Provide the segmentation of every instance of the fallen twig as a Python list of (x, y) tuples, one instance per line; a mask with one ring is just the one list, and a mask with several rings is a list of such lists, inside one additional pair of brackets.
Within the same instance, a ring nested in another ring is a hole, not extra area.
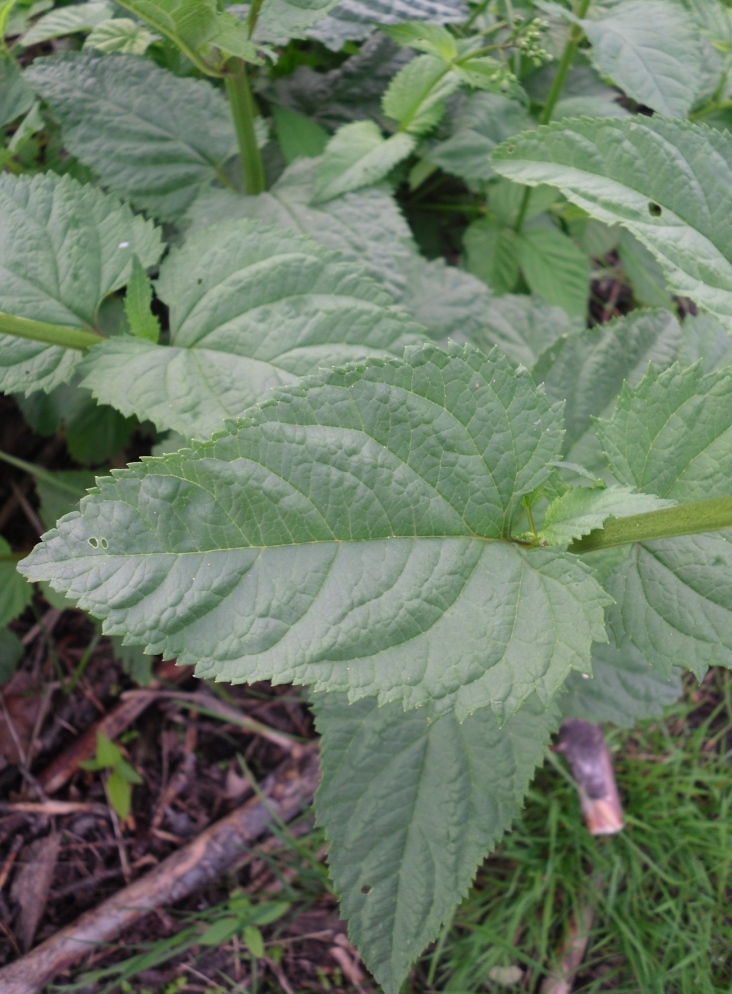
[(4, 994), (36, 994), (52, 979), (68, 968), (100, 943), (110, 942), (137, 919), (151, 911), (178, 901), (214, 881), (240, 861), (246, 848), (260, 836), (274, 818), (289, 822), (310, 803), (317, 785), (318, 771), (316, 746), (294, 747), (291, 756), (263, 783), (264, 798), (254, 798), (207, 829), (193, 841), (171, 856), (149, 873), (84, 915), (14, 963), (0, 970), (0, 991)]
[(544, 979), (540, 988), (540, 994), (571, 994), (572, 989), (577, 972), (584, 958), (594, 919), (594, 908), (587, 902), (580, 906), (577, 912), (570, 921), (567, 935), (558, 953), (558, 958), (550, 973)]
[(616, 834), (624, 827), (622, 808), (609, 752), (600, 726), (580, 719), (567, 719), (562, 726), (556, 751), (564, 755), (576, 784), (586, 825), (592, 835)]

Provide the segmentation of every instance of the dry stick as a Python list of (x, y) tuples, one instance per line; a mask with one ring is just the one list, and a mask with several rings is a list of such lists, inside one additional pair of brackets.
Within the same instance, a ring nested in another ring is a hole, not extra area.
[(310, 802), (317, 786), (318, 768), (316, 746), (294, 748), (292, 754), (263, 785), (265, 798), (252, 800), (216, 823), (149, 873), (78, 919), (13, 964), (0, 970), (0, 991), (4, 994), (38, 994), (46, 984), (100, 944), (112, 941), (122, 930), (147, 913), (180, 900), (214, 881), (237, 865), (246, 850), (264, 831), (275, 818), (287, 822), (300, 813)]
[(594, 919), (594, 911), (589, 903), (583, 903), (570, 923), (567, 936), (558, 953), (558, 961), (543, 981), (540, 988), (540, 994), (571, 994), (572, 989), (577, 972), (584, 958)]

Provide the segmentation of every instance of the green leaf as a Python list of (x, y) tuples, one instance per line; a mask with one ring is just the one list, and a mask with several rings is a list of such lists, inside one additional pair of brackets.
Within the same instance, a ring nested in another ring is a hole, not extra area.
[(254, 925), (249, 924), (245, 926), (242, 932), (242, 937), (244, 942), (252, 956), (256, 959), (261, 959), (264, 955), (264, 942), (261, 931)]
[(471, 224), (464, 233), (465, 263), (467, 270), (482, 280), (497, 294), (507, 293), (514, 289), (519, 278), (518, 243), (516, 233), (512, 228), (488, 219), (479, 219)]
[(351, 935), (372, 974), (389, 994), (396, 994), (413, 962), (467, 892), (478, 866), (521, 810), (522, 799), (536, 766), (541, 763), (557, 719), (533, 698), (501, 728), (490, 710), (482, 710), (460, 723), (450, 714), (432, 720), (425, 708), (404, 714), (398, 704), (379, 708), (371, 698), (349, 706), (343, 697), (328, 694), (315, 700), (316, 720), (321, 739), (322, 780), (316, 799), (317, 815), (330, 840), (329, 864)]
[(495, 175), (490, 162), (490, 154), (498, 144), (513, 135), (532, 126), (531, 117), (521, 104), (502, 95), (480, 92), (471, 96), (465, 103), (455, 119), (451, 136), (446, 140), (433, 145), (426, 153), (427, 160), (448, 172), (468, 180), (488, 180)]
[(151, 312), (152, 288), (149, 279), (136, 254), (132, 261), (132, 272), (127, 287), (124, 303), (126, 316), (133, 336), (156, 344), (160, 336), (160, 326), (158, 318)]
[(104, 21), (93, 28), (85, 40), (83, 48), (96, 50), (107, 53), (114, 52), (140, 56), (145, 54), (149, 46), (160, 40), (160, 36), (150, 31), (138, 22), (128, 18), (116, 18)]
[(207, 54), (212, 45), (224, 52), (252, 62), (258, 62), (256, 46), (249, 40), (247, 28), (229, 12), (220, 10), (216, 0), (118, 0), (119, 4), (154, 27), (156, 31), (170, 39), (204, 72), (211, 71), (211, 66), (200, 56)]
[(390, 26), (385, 25), (382, 29), (386, 35), (402, 47), (408, 47), (436, 57), (447, 63), (457, 56), (458, 48), (455, 36), (440, 24), (421, 21), (411, 21)]
[(115, 766), (115, 772), (117, 773), (130, 784), (135, 784), (139, 785), (144, 783), (143, 779), (137, 772), (128, 762), (121, 758), (118, 761)]
[(591, 640), (603, 641), (603, 607), (608, 599), (579, 557), (547, 550), (526, 550), (504, 541), (522, 498), (545, 481), (561, 443), (561, 418), (526, 374), (514, 370), (505, 358), (454, 346), (447, 352), (429, 346), (405, 351), (405, 360), (376, 360), (328, 372), (282, 390), (243, 420), (236, 432), (98, 480), (99, 492), (84, 499), (80, 513), (67, 515), (19, 568), (30, 579), (47, 579), (105, 622), (105, 630), (185, 663), (196, 662), (199, 676), (235, 681), (290, 681), (416, 707), (431, 702), (435, 714), (454, 707), (459, 719), (487, 705), (506, 718), (535, 691), (547, 703), (573, 668), (587, 670)]
[(131, 201), (136, 206), (169, 221), (181, 216), (199, 192), (216, 178), (224, 162), (236, 153), (236, 141), (228, 107), (222, 93), (205, 81), (179, 78), (146, 59), (130, 55), (100, 55), (85, 51), (36, 61), (24, 74), (61, 124), (65, 148), (96, 172), (103, 184)]
[[(6, 561), (0, 561), (0, 628), (3, 628), (25, 610), (32, 598), (32, 588), (17, 572), (15, 561), (10, 559)], [(11, 546), (0, 536), (0, 557), (11, 555)]]
[(398, 299), (404, 290), (407, 282), (406, 272), (416, 252), (410, 230), (390, 193), (383, 187), (371, 187), (348, 193), (316, 206), (311, 205), (319, 163), (301, 161), (289, 167), (269, 191), (258, 196), (242, 197), (225, 190), (213, 190), (198, 198), (189, 213), (194, 229), (207, 227), (220, 221), (246, 217), (286, 230), (293, 230), (305, 234), (361, 266), (365, 274), (377, 280)]
[(400, 124), (400, 130), (416, 135), (424, 134), (439, 123), (445, 113), (445, 100), (460, 86), (460, 79), (441, 58), (430, 55), (422, 55), (413, 59), (402, 68), (392, 80), (382, 100), (382, 107), (385, 114)]
[[(598, 423), (597, 432), (617, 479), (683, 502), (729, 495), (732, 490), (732, 369), (704, 374), (700, 364), (685, 370), (676, 365), (661, 373), (652, 368), (636, 388), (624, 387), (611, 420)], [(630, 554), (611, 574), (606, 585), (616, 602), (608, 615), (620, 647), (631, 642), (663, 673), (670, 674), (674, 666), (690, 668), (700, 679), (710, 665), (732, 666), (732, 534), (719, 532), (635, 545)]]
[(596, 445), (596, 438), (591, 426), (593, 416), (609, 416), (624, 382), (638, 384), (650, 362), (663, 369), (676, 360), (682, 341), (682, 331), (677, 319), (667, 311), (634, 313), (597, 327), (559, 336), (541, 354), (535, 362), (526, 362), (537, 382), (543, 382), (551, 401), (565, 401), (565, 457), (586, 464), (575, 449), (586, 448), (590, 440)]
[(664, 275), (660, 265), (650, 251), (626, 229), (622, 233), (617, 250), (620, 261), (637, 303), (650, 307), (661, 307), (671, 310), (675, 309), (673, 298), (666, 288)]
[(67, 470), (65, 471), (45, 471), (36, 478), (36, 490), (40, 501), (39, 514), (43, 523), (47, 528), (51, 528), (60, 517), (77, 507), (80, 500), (94, 485), (96, 475), (86, 470)]
[(342, 126), (329, 141), (320, 164), (313, 203), (318, 204), (356, 189), (373, 184), (384, 178), (393, 167), (409, 155), (415, 146), (415, 138), (404, 133), (398, 133), (384, 139), (378, 126), (373, 121), (360, 121)]
[(23, 656), (24, 651), (24, 647), (22, 643), (13, 632), (6, 628), (0, 628), (0, 685), (4, 684), (11, 678)]
[(539, 536), (547, 545), (562, 545), (588, 534), (593, 530), (601, 527), (609, 517), (624, 517), (672, 506), (676, 502), (658, 498), (650, 494), (634, 492), (631, 488), (614, 486), (606, 489), (601, 489), (582, 487), (573, 489), (552, 501), (547, 510)]
[(611, 419), (597, 424), (596, 431), (616, 478), (622, 483), (684, 503), (709, 498), (726, 496), (732, 493), (732, 367), (704, 374), (700, 363), (686, 370), (676, 365), (662, 372), (651, 368), (637, 387), (624, 386)]
[(568, 199), (599, 220), (626, 227), (658, 259), (672, 292), (691, 298), (702, 308), (716, 314), (728, 329), (732, 329), (732, 229), (723, 222), (732, 184), (732, 135), (697, 125), (656, 117), (626, 120), (584, 120), (561, 122), (509, 140), (494, 151), (492, 162), (497, 172), (528, 185), (545, 183), (556, 186)]
[(579, 249), (573, 240), (555, 227), (541, 226), (523, 229), (517, 237), (516, 244), (517, 257), (525, 278), (532, 291), (538, 294), (550, 304), (560, 306), (571, 315), (584, 317), (587, 311), (589, 288), (590, 267), (587, 255)]
[(105, 0), (96, 2), (81, 3), (54, 9), (40, 18), (20, 39), (19, 44), (26, 48), (56, 38), (80, 32), (88, 32), (98, 24), (110, 18), (113, 12), (113, 5)]
[(284, 107), (273, 106), (272, 113), (278, 142), (285, 160), (289, 164), (302, 157), (317, 157), (322, 154), (329, 139), (328, 133), (320, 125), (303, 115)]
[(416, 318), (436, 339), (451, 340), (480, 346), (485, 340), (483, 333), (493, 302), (486, 286), (481, 280), (453, 266), (447, 265), (443, 259), (426, 260), (416, 255), (407, 267), (408, 281), (400, 300), (400, 305)]
[[(556, 340), (562, 340), (583, 326), (583, 322), (570, 317), (563, 309), (549, 305), (537, 297), (507, 294), (491, 300), (485, 315), (485, 320), (482, 330), (470, 332), (469, 341), (486, 352), (495, 345), (515, 363), (530, 369), (542, 352)], [(566, 397), (557, 394), (555, 398), (564, 401)]]
[(240, 931), (241, 923), (239, 919), (230, 917), (220, 919), (216, 921), (205, 930), (197, 939), (197, 943), (204, 946), (219, 946), (228, 941)]
[(621, 650), (613, 645), (594, 645), (592, 661), (592, 678), (576, 673), (570, 674), (559, 703), (564, 718), (574, 717), (593, 722), (609, 722), (622, 727), (631, 727), (642, 719), (661, 716), (664, 708), (678, 700), (682, 691), (680, 671), (674, 670), (669, 678), (662, 677), (631, 644)]
[(264, 0), (257, 23), (258, 31), (266, 35), (284, 36), (288, 38), (304, 37), (306, 31), (326, 16), (339, 0)]
[(169, 427), (188, 437), (205, 438), (269, 394), (271, 389), (320, 368), (374, 355), (400, 355), (406, 344), (424, 341), (424, 331), (405, 314), (394, 310), (391, 298), (353, 266), (310, 239), (243, 220), (209, 228), (190, 238), (180, 250), (174, 250), (162, 265), (155, 291), (169, 307), (170, 346), (159, 346), (137, 339), (117, 337), (90, 351), (81, 367), (86, 376), (83, 383), (97, 397), (126, 414), (152, 420), (161, 431)]
[(27, 113), (34, 104), (34, 92), (23, 77), (16, 61), (8, 55), (0, 55), (0, 128), (1, 128)]
[(99, 768), (107, 768), (112, 769), (121, 761), (122, 755), (118, 747), (106, 736), (102, 732), (97, 732), (97, 746), (95, 758)]
[(125, 645), (121, 638), (115, 636), (110, 639), (114, 656), (121, 665), (124, 671), (133, 682), (141, 686), (149, 686), (153, 679), (153, 658), (149, 655), (144, 653), (139, 646)]
[(595, 18), (581, 21), (584, 32), (592, 44), (591, 58), (600, 73), (608, 77), (633, 99), (668, 117), (686, 117), (702, 80), (703, 52), (695, 24), (679, 4), (670, 0), (619, 0)]
[(126, 820), (130, 812), (131, 806), (131, 788), (130, 784), (117, 770), (113, 770), (107, 777), (105, 784), (108, 799), (110, 804), (122, 821)]
[(463, 22), (468, 16), (469, 10), (463, 0), (340, 0), (330, 14), (307, 31), (307, 36), (321, 42), (333, 51), (339, 51), (347, 41), (365, 39), (380, 25), (399, 25), (404, 22), (415, 21), (429, 22), (434, 25)]
[[(103, 299), (126, 284), (130, 274), (132, 256), (136, 253), (147, 267), (156, 263), (162, 251), (159, 231), (147, 220), (134, 216), (130, 208), (93, 187), (83, 186), (70, 178), (49, 173), (26, 177), (0, 175), (0, 312), (59, 325), (94, 328)], [(79, 352), (2, 334), (0, 338), (0, 387), (7, 392), (47, 391), (70, 379), (80, 358)]]

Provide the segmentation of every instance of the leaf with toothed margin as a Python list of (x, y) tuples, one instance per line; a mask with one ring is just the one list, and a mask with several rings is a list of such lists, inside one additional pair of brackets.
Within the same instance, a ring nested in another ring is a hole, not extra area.
[[(152, 223), (134, 215), (128, 206), (92, 187), (82, 185), (70, 178), (49, 173), (27, 176), (0, 175), (0, 312), (41, 322), (77, 328), (93, 329), (102, 300), (128, 282), (135, 253), (146, 267), (156, 264), (163, 250), (159, 231)], [(0, 390), (28, 394), (40, 390), (48, 391), (71, 378), (81, 358), (80, 352), (8, 335), (0, 335)]]
[(591, 642), (604, 640), (603, 609), (608, 597), (578, 557), (552, 550), (523, 548), (507, 540), (522, 497), (546, 480), (561, 445), (561, 410), (551, 406), (526, 372), (517, 371), (502, 355), (453, 346), (448, 352), (428, 346), (408, 349), (403, 360), (375, 360), (319, 375), (283, 390), (249, 414), (232, 433), (99, 479), (99, 490), (82, 501), (80, 513), (65, 516), (19, 568), (30, 579), (47, 579), (104, 622), (106, 631), (183, 662), (195, 662), (200, 676), (239, 682), (268, 678), (348, 693), (350, 700), (375, 695), (381, 703), (400, 700), (406, 709), (430, 703), (435, 715), (453, 708), (460, 719), (487, 705), (506, 718), (535, 692), (547, 703), (573, 668), (587, 669)]
[[(611, 420), (598, 422), (597, 433), (615, 475), (621, 482), (683, 503), (732, 495), (732, 367), (704, 374), (701, 362), (684, 370), (677, 364), (661, 373), (651, 368), (636, 388), (624, 387)], [(732, 667), (732, 530), (640, 543), (610, 574), (606, 586), (615, 601), (607, 617), (620, 647), (631, 642), (661, 672), (669, 676), (675, 666), (691, 669), (700, 679), (711, 664)]]
[(551, 502), (547, 510), (539, 536), (548, 545), (561, 545), (580, 538), (601, 527), (609, 517), (617, 518), (645, 513), (662, 508), (674, 506), (675, 502), (659, 498), (654, 495), (636, 492), (630, 487), (612, 486), (608, 488), (579, 487), (568, 491)]
[(564, 121), (510, 138), (493, 152), (491, 161), (496, 172), (522, 184), (553, 186), (597, 220), (625, 227), (658, 259), (671, 292), (692, 299), (699, 307), (715, 314), (728, 330), (732, 329), (732, 216), (730, 192), (732, 188), (732, 135), (697, 124), (664, 118), (635, 117), (623, 119), (580, 119)]
[(493, 713), (484, 708), (461, 723), (450, 713), (432, 721), (424, 707), (404, 714), (398, 703), (379, 708), (369, 697), (350, 706), (342, 695), (321, 695), (314, 703), (317, 729), (321, 734), (322, 781), (316, 797), (316, 813), (330, 840), (329, 866), (351, 935), (369, 969), (388, 994), (396, 994), (411, 965), (465, 895), (480, 864), (520, 812), (525, 791), (557, 725), (556, 709), (546, 710), (534, 696), (502, 728)]
[(156, 287), (158, 296), (169, 305), (170, 345), (161, 345), (138, 338), (118, 337), (92, 349), (82, 365), (83, 383), (97, 398), (127, 414), (150, 420), (160, 429), (172, 429), (188, 437), (206, 438), (269, 394), (272, 387), (294, 382), (298, 377), (327, 367), (373, 356), (400, 355), (405, 345), (423, 342), (429, 336), (416, 322), (393, 306), (392, 298), (362, 274), (361, 268), (305, 236), (271, 228), (254, 221), (242, 220), (198, 231), (164, 261)]

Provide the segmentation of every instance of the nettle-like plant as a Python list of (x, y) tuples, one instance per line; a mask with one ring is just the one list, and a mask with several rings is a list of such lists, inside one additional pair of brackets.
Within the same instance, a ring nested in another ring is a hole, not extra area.
[[(478, 866), (519, 811), (530, 779), (563, 715), (630, 724), (678, 696), (680, 670), (732, 664), (732, 523), (732, 140), (729, 130), (732, 18), (721, 0), (520, 3), (449, 0), (262, 0), (226, 8), (212, 0), (107, 0), (52, 9), (29, 27), (27, 4), (0, 3), (8, 34), (20, 37), (3, 57), (0, 122), (7, 130), (0, 190), (0, 387), (17, 398), (34, 427), (63, 425), (80, 450), (90, 426), (150, 424), (159, 432), (157, 454), (102, 478), (19, 565), (20, 574), (65, 594), (128, 644), (191, 664), (203, 679), (300, 683), (310, 689), (323, 749), (317, 814), (330, 839), (330, 868), (353, 939), (384, 990), (396, 993), (411, 964), (464, 895)], [(591, 259), (603, 259), (641, 307), (609, 323), (586, 329)], [(37, 471), (46, 522), (90, 484), (88, 476)], [(397, 188), (423, 245), (435, 255), (436, 217), (450, 216), (441, 245), (462, 237), (463, 270), (423, 256), (392, 192)], [(5, 548), (2, 624), (16, 615), (30, 595)], [(44, 58), (34, 46), (71, 35), (70, 50)]]

